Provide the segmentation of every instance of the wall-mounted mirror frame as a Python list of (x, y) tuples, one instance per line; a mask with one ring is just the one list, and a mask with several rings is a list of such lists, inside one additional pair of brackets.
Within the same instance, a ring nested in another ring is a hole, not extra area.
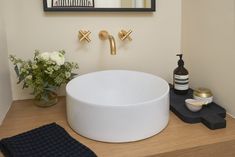
[(88, 7), (57, 7), (48, 7), (47, 0), (43, 0), (43, 3), (44, 11), (48, 12), (53, 11), (69, 11), (86, 12), (154, 12), (156, 9), (156, 2), (155, 0), (151, 0), (151, 6), (148, 8), (104, 8)]

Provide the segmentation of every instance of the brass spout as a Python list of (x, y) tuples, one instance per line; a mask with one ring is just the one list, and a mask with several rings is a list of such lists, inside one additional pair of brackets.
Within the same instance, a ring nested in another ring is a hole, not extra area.
[(116, 55), (116, 45), (114, 37), (111, 35), (110, 34), (108, 38), (109, 38), (110, 45), (110, 49), (111, 55)]
[(111, 55), (116, 55), (116, 45), (114, 37), (112, 35), (108, 35), (110, 34), (106, 31), (100, 31), (99, 36), (99, 37), (101, 40), (105, 40), (109, 39), (110, 45), (110, 51)]

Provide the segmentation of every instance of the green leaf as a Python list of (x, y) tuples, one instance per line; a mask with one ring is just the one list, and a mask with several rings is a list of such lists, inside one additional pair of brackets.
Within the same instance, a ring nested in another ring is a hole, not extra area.
[(57, 86), (52, 85), (48, 85), (48, 87), (53, 88), (57, 88)]
[(55, 86), (48, 84), (48, 83), (47, 81), (44, 85), (44, 90), (51, 92), (56, 92), (57, 86)]
[(27, 86), (26, 82), (24, 82), (23, 86), (23, 90), (24, 88), (28, 88), (28, 84)]
[(45, 82), (43, 86), (46, 87), (48, 86), (48, 82)]
[(50, 87), (46, 88), (43, 88), (47, 91), (54, 92), (56, 92), (56, 88)]
[(19, 79), (17, 83), (17, 84), (21, 83), (24, 79), (24, 77), (20, 75), (19, 78)]
[(71, 77), (72, 79), (76, 77), (78, 74), (74, 73), (71, 73)]
[(19, 73), (19, 69), (17, 65), (15, 65), (14, 69), (17, 75), (18, 78), (20, 74)]

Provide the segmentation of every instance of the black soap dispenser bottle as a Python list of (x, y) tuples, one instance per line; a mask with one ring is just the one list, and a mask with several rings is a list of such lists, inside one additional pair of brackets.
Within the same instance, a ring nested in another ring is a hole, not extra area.
[(174, 93), (180, 95), (184, 95), (188, 93), (189, 87), (189, 75), (188, 71), (184, 66), (184, 61), (182, 60), (183, 54), (177, 54), (177, 56), (179, 56), (178, 66), (174, 71), (173, 79), (173, 83)]

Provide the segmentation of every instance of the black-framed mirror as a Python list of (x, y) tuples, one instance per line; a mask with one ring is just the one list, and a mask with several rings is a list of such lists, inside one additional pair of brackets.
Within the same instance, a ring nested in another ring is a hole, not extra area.
[(86, 11), (91, 12), (95, 11), (102, 12), (152, 12), (156, 10), (156, 5), (155, 0), (43, 0), (44, 11)]

